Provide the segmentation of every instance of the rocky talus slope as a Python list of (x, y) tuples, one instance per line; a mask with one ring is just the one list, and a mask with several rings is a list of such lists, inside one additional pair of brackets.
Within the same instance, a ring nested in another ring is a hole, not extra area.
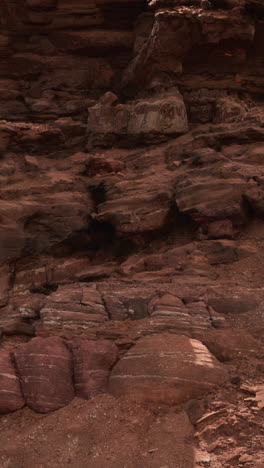
[(0, 397), (0, 468), (142, 468), (200, 468), (264, 468), (264, 365), (263, 361), (264, 295), (264, 0), (66, 0), (0, 0)]

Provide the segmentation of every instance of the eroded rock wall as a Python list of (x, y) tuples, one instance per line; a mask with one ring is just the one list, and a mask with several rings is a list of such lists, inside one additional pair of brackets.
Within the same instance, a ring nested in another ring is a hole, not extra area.
[[(261, 468), (263, 457), (260, 416), (263, 409), (263, 319), (264, 113), (263, 107), (264, 87), (264, 8), (261, 0), (168, 1), (111, 1), (29, 0), (20, 2), (0, 0), (1, 21), (0, 56), (0, 412), (4, 414), (25, 408), (1, 421), (8, 420), (19, 447), (23, 445), (11, 421), (35, 420), (28, 408), (41, 413), (62, 409), (47, 418), (47, 429), (55, 416), (58, 427), (84, 408), (92, 419), (96, 407), (100, 423), (91, 429), (93, 449), (82, 442), (83, 420), (73, 428), (77, 442), (62, 443), (61, 463), (76, 466), (100, 467), (111, 444), (108, 467), (133, 468), (138, 464), (153, 468), (197, 467), (206, 463), (215, 468), (243, 463), (247, 468)], [(114, 423), (117, 438), (105, 428), (110, 446), (101, 434), (105, 409), (123, 421), (123, 410), (132, 415), (124, 429), (132, 455), (115, 452), (115, 447), (126, 446)], [(0, 452), (2, 466), (15, 466), (16, 452), (9, 443)], [(184, 429), (179, 444), (165, 444), (166, 434), (173, 432), (179, 423)], [(37, 467), (36, 454), (29, 443), (24, 461)], [(57, 468), (39, 446), (41, 464)], [(136, 439), (146, 431), (153, 447)], [(4, 431), (3, 440), (10, 440), (9, 429)], [(74, 400), (75, 396), (90, 400), (86, 403)], [(139, 422), (133, 422), (134, 412), (138, 412)], [(156, 415), (163, 429), (156, 428)], [(77, 452), (83, 457), (76, 463)]]

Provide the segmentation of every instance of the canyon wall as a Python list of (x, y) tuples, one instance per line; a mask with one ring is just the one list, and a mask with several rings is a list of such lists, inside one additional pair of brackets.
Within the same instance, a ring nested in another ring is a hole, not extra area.
[[(149, 2), (141, 0), (0, 0), (0, 414), (0, 466), (13, 468), (70, 466), (100, 468), (105, 465), (114, 468), (176, 468), (238, 466), (263, 468), (263, 350), (264, 149), (264, 5), (262, 0), (153, 0)], [(63, 434), (52, 439), (51, 427)], [(57, 462), (49, 449), (49, 445), (59, 454)]]

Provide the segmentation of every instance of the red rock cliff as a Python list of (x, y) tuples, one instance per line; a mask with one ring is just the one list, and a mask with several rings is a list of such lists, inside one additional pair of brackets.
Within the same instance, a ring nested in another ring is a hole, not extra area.
[(264, 116), (264, 5), (262, 0), (92, 0), (0, 0), (0, 400), (0, 466), (13, 468), (42, 467), (141, 468), (190, 468), (199, 466), (260, 468), (264, 466), (263, 413), (263, 318)]

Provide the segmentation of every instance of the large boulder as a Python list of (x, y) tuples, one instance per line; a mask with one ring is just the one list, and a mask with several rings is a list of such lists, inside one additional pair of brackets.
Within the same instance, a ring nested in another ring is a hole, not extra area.
[(20, 345), (14, 353), (16, 363), (21, 380), (22, 389), (26, 403), (32, 410), (43, 413), (58, 409), (68, 404), (74, 398), (74, 392), (72, 382), (72, 366), (71, 355), (64, 343), (63, 340), (57, 337), (45, 338), (36, 338), (25, 344)]
[[(150, 84), (157, 73), (160, 77), (169, 74), (174, 81), (175, 75), (181, 75), (183, 71), (186, 75), (186, 65), (191, 57), (193, 70), (197, 59), (201, 70), (201, 61), (205, 59), (207, 53), (213, 48), (217, 50), (225, 40), (234, 46), (233, 56), (236, 54), (235, 48), (236, 41), (241, 41), (249, 42), (254, 40), (255, 26), (245, 15), (232, 15), (227, 11), (219, 13), (215, 11), (199, 11), (199, 14), (193, 14), (192, 8), (183, 8), (177, 5), (176, 8), (162, 8), (155, 13), (152, 29), (145, 22), (145, 29), (148, 35), (139, 31), (140, 45), (137, 49), (137, 53), (129, 64), (123, 75), (123, 84), (128, 92), (134, 87), (138, 89)], [(210, 66), (213, 62), (214, 58), (210, 56)], [(201, 56), (204, 49), (205, 57)]]
[(227, 371), (223, 367), (201, 342), (181, 335), (160, 334), (142, 338), (116, 365), (111, 374), (109, 382), (109, 391), (116, 396), (124, 395), (137, 402), (151, 402), (169, 404), (178, 404), (204, 394), (228, 379)]
[(19, 380), (16, 374), (14, 366), (13, 366), (10, 353), (5, 351), (1, 351), (0, 354), (0, 414), (4, 414), (18, 410), (24, 405), (24, 400), (21, 391)]
[(100, 135), (111, 135), (127, 137), (149, 136), (156, 135), (169, 135), (186, 133), (188, 130), (188, 124), (186, 111), (184, 102), (179, 92), (175, 92), (175, 95), (170, 96), (150, 98), (125, 104), (118, 104), (114, 105), (106, 103), (102, 100), (94, 106), (89, 108), (88, 123), (88, 132), (92, 137)]
[(163, 134), (173, 134), (184, 133), (188, 131), (188, 127), (187, 116), (184, 102), (179, 92), (174, 96), (170, 96), (162, 98), (155, 98), (137, 102), (132, 108), (131, 116), (129, 121), (128, 132), (135, 135), (140, 134), (158, 133)]
[(163, 173), (145, 173), (139, 177), (131, 176), (125, 178), (120, 175), (107, 183), (105, 187), (105, 202), (98, 204), (98, 212), (95, 216), (99, 222), (110, 222), (115, 228), (118, 234), (124, 236), (130, 236), (139, 233), (158, 231), (164, 227), (168, 222), (168, 218), (173, 200), (173, 192), (171, 178), (170, 174), (166, 171)]

